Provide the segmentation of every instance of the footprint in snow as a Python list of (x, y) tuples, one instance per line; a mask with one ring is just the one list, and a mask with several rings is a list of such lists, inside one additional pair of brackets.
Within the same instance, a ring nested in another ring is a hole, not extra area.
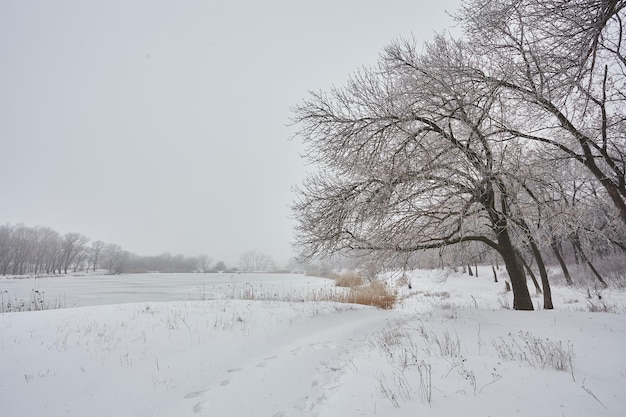
[(230, 385), (228, 384), (231, 382), (227, 379), (225, 380), (223, 380), (219, 382), (219, 385), (223, 387), (224, 386)]
[(197, 391), (189, 393), (184, 396), (185, 399), (188, 399), (195, 398), (202, 395), (208, 391), (206, 390), (200, 390), (202, 391)]
[(292, 351), (289, 352), (295, 356), (301, 356), (302, 354), (303, 349), (300, 347), (290, 350)]
[(260, 367), (266, 367), (269, 363), (271, 361), (277, 358), (277, 355), (271, 355), (273, 356), (269, 356), (263, 359), (264, 360), (260, 362), (255, 366)]
[(199, 413), (203, 411), (207, 410), (208, 401), (202, 401), (193, 406), (193, 412), (195, 413)]
[(329, 342), (317, 342), (307, 345), (314, 351), (316, 351), (326, 349), (335, 349), (336, 347), (337, 346), (333, 343)]
[(227, 373), (230, 373), (239, 372), (243, 370), (243, 368), (233, 368), (228, 370), (227, 369)]

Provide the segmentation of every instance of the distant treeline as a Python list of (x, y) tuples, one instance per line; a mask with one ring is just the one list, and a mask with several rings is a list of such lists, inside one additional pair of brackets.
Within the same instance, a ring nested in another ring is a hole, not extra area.
[(78, 233), (70, 233), (62, 234), (48, 227), (37, 226), (31, 227), (22, 224), (14, 225), (8, 224), (0, 226), (0, 275), (41, 275), (66, 274), (70, 272), (86, 272), (100, 270), (107, 273), (138, 272), (158, 271), (163, 272), (209, 272), (215, 270), (228, 270), (224, 262), (219, 262), (211, 269), (211, 261), (207, 255), (200, 255), (196, 257), (188, 257), (166, 253), (156, 256), (140, 256), (124, 250), (121, 246), (100, 241), (92, 241), (87, 237)]

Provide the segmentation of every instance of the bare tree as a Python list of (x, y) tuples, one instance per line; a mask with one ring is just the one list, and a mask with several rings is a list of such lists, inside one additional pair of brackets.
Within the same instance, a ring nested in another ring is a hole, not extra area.
[(197, 268), (202, 272), (206, 272), (209, 270), (211, 263), (211, 259), (208, 255), (204, 254), (202, 254), (197, 256)]
[(263, 253), (255, 251), (247, 251), (240, 256), (239, 263), (240, 267), (242, 271), (251, 272), (266, 272), (274, 267), (274, 263), (272, 259), (267, 255)]
[(46, 273), (50, 273), (54, 264), (54, 259), (57, 257), (60, 238), (59, 233), (48, 227), (36, 227), (35, 229), (37, 236), (36, 249), (34, 261), (35, 265), (34, 270), (34, 275), (45, 270)]
[(223, 261), (218, 261), (215, 265), (214, 270), (217, 272), (222, 272), (227, 270), (227, 266), (225, 262)]
[(128, 253), (123, 250), (121, 246), (114, 244), (109, 244), (104, 247), (103, 252), (103, 256), (104, 262), (109, 273), (121, 273), (124, 265), (128, 257)]
[(24, 274), (37, 274), (44, 269), (47, 273), (54, 272), (60, 261), (59, 242), (60, 238), (59, 234), (50, 228), (38, 227), (31, 228), (21, 224), (14, 226), (8, 225), (0, 226), (0, 271), (3, 275), (10, 273), (19, 275)]
[(89, 241), (87, 237), (77, 233), (66, 233), (63, 237), (62, 244), (62, 256), (60, 261), (59, 268), (62, 266), (64, 273), (67, 274), (69, 268), (73, 263), (81, 258), (86, 248)]
[(486, 83), (481, 84), (466, 76), (467, 68), (474, 64), (470, 46), (441, 36), (427, 46), (424, 55), (417, 54), (415, 46), (409, 42), (397, 42), (386, 49), (378, 69), (362, 71), (354, 76), (343, 89), (333, 89), (329, 94), (317, 93), (295, 109), (295, 122), (300, 125), (299, 135), (308, 147), (308, 158), (320, 166), (319, 172), (309, 177), (298, 190), (299, 198), (293, 206), (297, 220), (297, 244), (304, 259), (320, 254), (364, 250), (388, 256), (474, 241), (483, 243), (499, 253), (507, 269), (514, 292), (514, 309), (533, 310), (524, 272), (513, 243), (512, 204), (516, 195), (507, 174), (515, 169), (507, 155), (509, 146), (516, 146), (516, 139), (503, 138), (492, 119), (504, 117), (496, 88)]
[[(92, 266), (93, 271), (95, 272), (99, 264), (100, 257), (106, 245), (104, 242), (99, 240), (92, 242), (90, 254), (90, 260), (89, 262)], [(89, 263), (87, 267), (87, 273), (89, 270)]]
[(22, 224), (18, 224), (13, 230), (11, 238), (12, 242), (12, 274), (17, 275), (22, 275), (28, 271), (28, 263), (32, 258), (35, 248), (36, 239), (34, 230)]
[(7, 224), (0, 226), (0, 272), (5, 276), (9, 267), (10, 259), (11, 236), (12, 227)]

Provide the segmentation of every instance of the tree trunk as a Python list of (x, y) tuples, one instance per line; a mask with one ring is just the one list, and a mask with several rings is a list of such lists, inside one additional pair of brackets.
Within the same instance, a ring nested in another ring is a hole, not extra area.
[(608, 288), (608, 284), (607, 284), (591, 262), (587, 257), (585, 254), (583, 258), (587, 264), (594, 275), (598, 281), (602, 284), (604, 288)]
[(541, 287), (538, 282), (535, 275), (530, 266), (525, 260), (521, 253), (518, 251), (516, 251), (517, 256), (520, 262), (530, 277), (532, 281), (535, 288), (537, 294), (542, 294), (543, 291), (542, 291)]
[(558, 246), (556, 242), (552, 242), (551, 244), (551, 248), (553, 252), (559, 263), (564, 275), (567, 285), (569, 286), (573, 285), (573, 281), (570, 274), (568, 269), (560, 252)]
[(492, 269), (494, 278), (494, 282), (497, 283), (498, 283), (498, 280), (496, 270), (493, 264), (492, 265)]
[(601, 276), (583, 250), (578, 239), (574, 241), (581, 257), (583, 261), (587, 264), (594, 275), (598, 281), (602, 284), (604, 288), (608, 288), (608, 285)]
[(580, 254), (578, 248), (579, 247), (577, 244), (577, 237), (576, 239), (572, 237), (570, 240), (573, 248), (573, 252), (576, 265), (579, 265), (580, 263)]
[(541, 287), (538, 282), (534, 273), (530, 267), (520, 255), (520, 261), (523, 265), (531, 279), (536, 290), (537, 294), (542, 294), (543, 291), (542, 291)]
[(529, 243), (535, 259), (537, 263), (540, 274), (543, 289), (543, 293), (544, 309), (554, 309), (551, 294), (551, 288), (549, 282), (546, 268), (540, 251), (532, 238), (531, 238)]
[[(547, 272), (543, 258), (539, 249), (535, 242), (535, 238), (530, 228), (524, 219), (520, 219), (520, 223), (522, 226), (529, 246), (534, 259), (536, 260), (542, 283), (543, 291), (540, 291), (536, 278), (528, 265), (524, 264), (531, 276), (538, 293), (543, 293), (544, 309), (553, 309), (550, 284), (549, 284)], [(524, 260), (520, 255), (520, 259), (523, 263)]]
[(503, 228), (498, 235), (498, 246), (499, 252), (502, 257), (511, 282), (514, 298), (513, 305), (513, 309), (518, 310), (534, 310), (532, 300), (527, 286), (525, 273), (514, 248), (507, 230)]

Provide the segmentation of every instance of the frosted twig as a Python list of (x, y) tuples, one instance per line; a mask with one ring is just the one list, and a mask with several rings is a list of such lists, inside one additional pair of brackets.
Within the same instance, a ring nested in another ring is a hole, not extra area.
[(590, 389), (584, 386), (585, 379), (584, 381), (583, 379), (583, 383), (581, 387), (590, 395), (601, 405), (606, 409), (608, 409), (598, 398)]

